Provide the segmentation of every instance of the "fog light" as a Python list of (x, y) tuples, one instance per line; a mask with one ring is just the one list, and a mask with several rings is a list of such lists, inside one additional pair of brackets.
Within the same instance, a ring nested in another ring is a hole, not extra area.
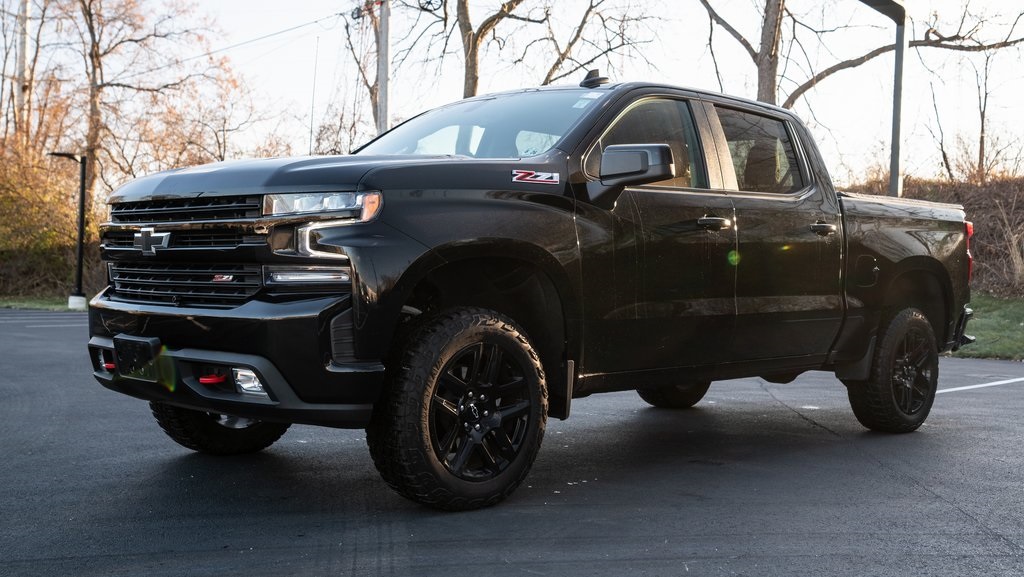
[(111, 360), (107, 360), (107, 356), (103, 349), (97, 349), (96, 353), (97, 363), (100, 369), (109, 372), (115, 369), (115, 364)]
[(253, 394), (257, 395), (268, 396), (255, 372), (249, 369), (235, 368), (232, 371), (235, 384), (239, 392), (247, 394)]

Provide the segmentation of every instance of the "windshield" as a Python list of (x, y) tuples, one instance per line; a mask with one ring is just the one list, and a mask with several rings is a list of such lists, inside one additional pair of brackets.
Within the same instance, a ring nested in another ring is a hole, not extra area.
[(427, 112), (406, 122), (359, 150), (357, 154), (374, 155), (456, 155), (480, 158), (514, 158), (536, 156), (549, 150), (558, 143), (588, 109), (605, 96), (603, 92), (571, 89), (535, 91), (503, 94), (460, 102)]

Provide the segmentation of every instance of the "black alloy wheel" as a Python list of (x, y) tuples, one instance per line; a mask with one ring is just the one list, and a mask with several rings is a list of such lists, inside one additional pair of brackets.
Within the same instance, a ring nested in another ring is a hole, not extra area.
[(875, 351), (871, 374), (867, 381), (846, 381), (851, 406), (858, 421), (869, 429), (882, 432), (903, 433), (914, 431), (926, 420), (935, 399), (938, 375), (938, 351), (931, 323), (917, 308), (906, 308), (894, 314), (883, 328), (880, 342)]
[(891, 384), (893, 397), (897, 407), (907, 416), (912, 416), (920, 412), (929, 402), (934, 393), (931, 389), (933, 367), (934, 363), (932, 359), (935, 355), (932, 344), (919, 326), (909, 328), (898, 345), (891, 373)]
[(441, 371), (440, 380), (432, 396), (429, 418), (432, 447), (438, 460), (456, 477), (469, 481), (489, 480), (506, 470), (521, 452), (528, 429), (532, 404), (523, 369), (513, 355), (509, 355), (495, 342), (473, 344), (456, 353)]
[(539, 356), (524, 331), (511, 319), (495, 311), (479, 308), (456, 308), (441, 312), (424, 322), (404, 343), (400, 357), (390, 361), (387, 387), (376, 405), (367, 432), (367, 443), (375, 465), (384, 480), (401, 495), (419, 503), (443, 510), (467, 510), (493, 505), (510, 495), (526, 478), (541, 444), (546, 423), (547, 393), (545, 377)]

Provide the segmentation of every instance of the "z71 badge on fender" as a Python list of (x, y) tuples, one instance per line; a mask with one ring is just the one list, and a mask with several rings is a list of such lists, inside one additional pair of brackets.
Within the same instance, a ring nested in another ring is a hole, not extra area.
[(557, 185), (559, 182), (559, 173), (555, 172), (540, 172), (529, 170), (512, 170), (512, 182), (522, 182), (544, 184), (553, 184)]

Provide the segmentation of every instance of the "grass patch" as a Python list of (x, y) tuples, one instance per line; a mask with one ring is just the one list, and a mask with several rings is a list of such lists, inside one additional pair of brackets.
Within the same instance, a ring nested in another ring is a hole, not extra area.
[(1024, 300), (1014, 299), (1004, 299), (976, 293), (972, 295), (971, 306), (975, 313), (974, 317), (968, 324), (966, 332), (978, 338), (976, 342), (961, 349), (953, 356), (960, 357), (1024, 360)]
[(68, 310), (67, 301), (67, 297), (33, 297), (11, 296), (0, 296), (0, 308), (19, 309), (54, 310)]

